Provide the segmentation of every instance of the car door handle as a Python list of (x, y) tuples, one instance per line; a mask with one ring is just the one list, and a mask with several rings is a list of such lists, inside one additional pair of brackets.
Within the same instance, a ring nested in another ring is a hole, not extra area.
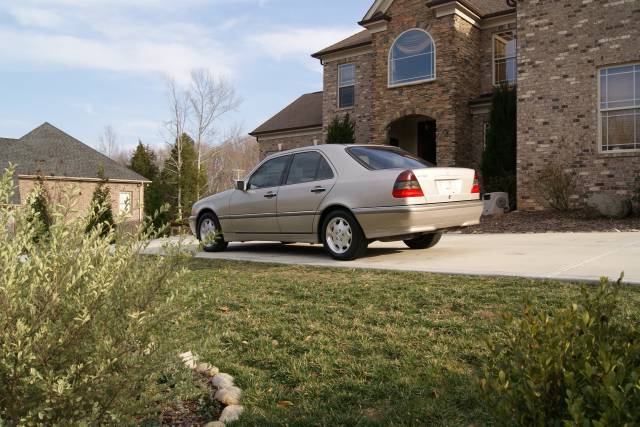
[(264, 194), (264, 197), (269, 199), (274, 198), (278, 195), (277, 194), (272, 192), (271, 192)]
[(326, 191), (326, 189), (321, 187), (317, 187), (313, 189), (310, 191), (313, 193), (322, 193)]

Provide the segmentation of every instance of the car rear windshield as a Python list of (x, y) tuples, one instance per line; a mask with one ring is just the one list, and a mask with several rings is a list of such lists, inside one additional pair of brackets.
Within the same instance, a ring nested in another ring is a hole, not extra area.
[(398, 169), (420, 169), (434, 166), (424, 160), (420, 159), (401, 149), (394, 147), (365, 147), (359, 146), (357, 147), (351, 147), (347, 148), (347, 152), (360, 163), (367, 168), (373, 170)]

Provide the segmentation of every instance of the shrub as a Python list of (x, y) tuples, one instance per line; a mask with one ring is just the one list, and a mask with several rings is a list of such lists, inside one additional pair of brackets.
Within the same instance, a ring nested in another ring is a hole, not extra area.
[[(105, 236), (100, 226), (85, 234), (86, 219), (66, 220), (56, 208), (52, 209), (53, 219), (48, 237), (35, 245), (33, 237), (38, 230), (28, 219), (29, 207), (14, 207), (11, 212), (3, 204), (10, 199), (12, 170), (0, 182), (0, 425), (133, 425), (148, 412), (156, 413), (165, 395), (158, 379), (163, 372), (177, 369), (175, 355), (180, 351), (171, 333), (174, 324), (182, 320), (172, 301), (177, 291), (181, 260), (176, 256), (158, 258), (141, 256), (140, 250), (152, 235), (142, 232), (115, 246), (110, 245), (115, 230), (107, 229)], [(14, 230), (10, 234), (7, 225), (12, 216), (15, 220)]]
[(348, 113), (341, 118), (336, 116), (329, 125), (327, 133), (327, 144), (355, 144), (355, 125), (351, 120)]
[(511, 195), (510, 199), (515, 201), (517, 189), (516, 171), (517, 159), (517, 102), (516, 89), (508, 87), (499, 87), (494, 90), (490, 114), (489, 125), (486, 137), (486, 146), (483, 154), (481, 167), (483, 182), (483, 191), (488, 192), (506, 192)]
[(551, 208), (560, 211), (567, 211), (571, 208), (570, 201), (570, 197), (575, 191), (576, 178), (572, 173), (568, 172), (558, 163), (549, 163), (544, 168), (540, 174), (537, 186), (543, 197), (547, 202)]
[(640, 332), (637, 319), (630, 318), (620, 309), (619, 284), (615, 285), (604, 279), (596, 292), (583, 289), (580, 301), (565, 309), (560, 309), (551, 315), (537, 312), (529, 304), (520, 317), (506, 316), (506, 323), (499, 333), (499, 342), (490, 345), (491, 358), (480, 384), (490, 409), (500, 425), (543, 426), (579, 425), (584, 426), (633, 425), (640, 423)]
[(115, 229), (115, 224), (114, 220), (110, 190), (106, 185), (109, 180), (105, 178), (102, 169), (99, 173), (101, 180), (96, 187), (93, 194), (92, 199), (88, 222), (86, 228), (86, 232), (88, 233), (95, 229), (100, 229), (102, 237), (106, 236), (110, 232)]
[(27, 216), (27, 220), (31, 223), (34, 229), (34, 237), (35, 241), (38, 241), (45, 236), (48, 235), (52, 222), (49, 206), (49, 198), (42, 178), (38, 178), (36, 185), (28, 197), (27, 204), (29, 208)]

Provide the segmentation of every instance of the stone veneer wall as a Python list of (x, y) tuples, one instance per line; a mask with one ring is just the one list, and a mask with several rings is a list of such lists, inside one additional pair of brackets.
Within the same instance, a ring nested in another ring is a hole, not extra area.
[(519, 209), (542, 209), (547, 207), (535, 185), (540, 172), (550, 161), (559, 161), (569, 171), (578, 177), (577, 194), (572, 197), (576, 205), (582, 204), (589, 194), (600, 192), (615, 193), (626, 196), (630, 195), (633, 180), (640, 174), (640, 152), (618, 153), (600, 153), (598, 137), (598, 71), (600, 67), (640, 61), (640, 0), (586, 0), (580, 1), (528, 0), (519, 3), (518, 10), (519, 58), (518, 97), (518, 159)]
[[(426, 7), (423, 0), (396, 0), (387, 12), (392, 18), (386, 31), (373, 34), (374, 62), (372, 106), (372, 140), (376, 143), (387, 143), (387, 127), (395, 120), (408, 115), (424, 115), (437, 120), (437, 156), (439, 166), (469, 165), (472, 160), (469, 155), (469, 146), (472, 142), (471, 116), (468, 101), (480, 95), (480, 30), (455, 15), (436, 18), (433, 11)], [(436, 81), (393, 88), (388, 88), (388, 52), (393, 42), (402, 32), (415, 27), (424, 29), (430, 33), (436, 45)]]
[[(341, 117), (348, 113), (355, 124), (355, 136), (357, 144), (366, 144), (371, 142), (371, 104), (373, 53), (364, 53), (359, 55), (328, 62), (325, 62), (324, 69), (323, 119), (323, 143), (326, 139), (328, 126), (336, 116)], [(340, 109), (338, 105), (338, 68), (340, 64), (354, 63), (356, 67), (355, 107)]]
[(323, 143), (323, 134), (322, 130), (318, 128), (317, 130), (287, 134), (276, 134), (268, 136), (257, 136), (257, 142), (259, 143), (260, 153), (260, 161), (269, 155), (279, 152), (306, 146), (318, 145)]
[[(50, 199), (51, 203), (67, 205), (67, 197), (73, 195), (71, 206), (67, 206), (70, 217), (75, 218), (79, 216), (84, 215), (88, 212), (97, 183), (84, 181), (65, 181), (50, 179), (45, 179), (44, 184)], [(109, 182), (107, 186), (111, 191), (112, 208), (114, 216), (119, 216), (119, 192), (132, 192), (132, 206), (131, 215), (124, 219), (125, 223), (139, 224), (141, 216), (141, 209), (144, 209), (140, 199), (144, 197), (144, 193), (141, 194), (141, 184)], [(19, 188), (22, 204), (26, 202), (36, 183), (36, 179), (24, 178), (19, 178)]]

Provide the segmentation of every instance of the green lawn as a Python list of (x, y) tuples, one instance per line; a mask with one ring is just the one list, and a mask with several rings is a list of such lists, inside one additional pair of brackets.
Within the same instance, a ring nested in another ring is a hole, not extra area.
[[(187, 289), (176, 303), (183, 304), (190, 320), (178, 331), (188, 348), (235, 377), (244, 394), (243, 400), (247, 410), (238, 425), (405, 425), (462, 426), (490, 424), (490, 419), (475, 386), (475, 378), (487, 354), (484, 341), (494, 331), (503, 311), (519, 311), (526, 296), (532, 297), (543, 310), (565, 305), (580, 292), (579, 286), (563, 283), (508, 279), (469, 278), (426, 274), (330, 269), (208, 261), (191, 261), (185, 283)], [(627, 304), (640, 303), (640, 289), (625, 289)], [(285, 409), (278, 407), (279, 401), (291, 401), (293, 405)]]

